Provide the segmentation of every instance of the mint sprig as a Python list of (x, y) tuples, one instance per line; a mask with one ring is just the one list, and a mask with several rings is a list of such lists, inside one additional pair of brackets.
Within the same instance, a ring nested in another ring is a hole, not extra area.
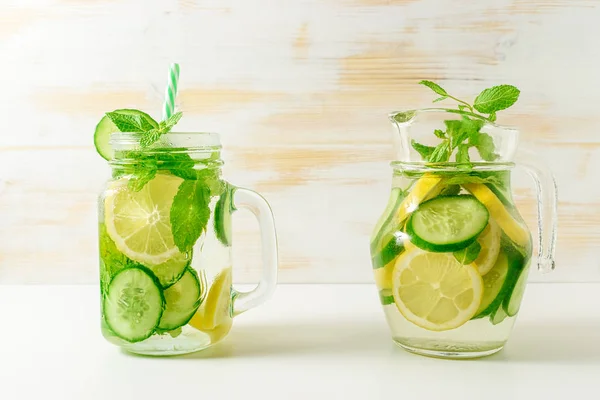
[(480, 131), (486, 121), (493, 122), (497, 119), (496, 113), (513, 105), (518, 99), (520, 92), (516, 87), (509, 85), (501, 85), (483, 90), (471, 104), (452, 95), (438, 84), (427, 80), (418, 82), (442, 97), (436, 98), (433, 102), (451, 99), (459, 103), (456, 109), (449, 109), (445, 111), (461, 115), (461, 120), (448, 120), (444, 121), (447, 130), (436, 129), (433, 134), (442, 141), (435, 147), (423, 145), (413, 140), (410, 144), (421, 156), (425, 161), (433, 163), (449, 162), (455, 151), (455, 161), (460, 164), (461, 168), (472, 169), (469, 150), (472, 146), (478, 151), (482, 159), (489, 161), (494, 161), (499, 157), (495, 151), (495, 147), (492, 137)]
[(442, 96), (432, 101), (435, 103), (444, 100), (448, 98), (452, 99), (460, 103), (459, 107), (468, 108), (473, 113), (473, 108), (470, 104), (451, 95), (444, 89), (439, 85), (431, 81), (425, 80), (419, 81), (419, 83), (430, 88), (433, 91)]
[(445, 100), (449, 98), (454, 100), (459, 103), (458, 106), (459, 111), (464, 111), (468, 110), (472, 113), (478, 112), (484, 114), (488, 114), (488, 116), (478, 115), (491, 122), (495, 121), (496, 117), (496, 112), (506, 109), (513, 105), (518, 99), (520, 94), (520, 90), (514, 86), (510, 85), (502, 85), (496, 86), (483, 90), (475, 99), (473, 105), (450, 94), (438, 84), (427, 80), (423, 80), (418, 83), (431, 89), (437, 94), (442, 96), (432, 101), (435, 102)]
[(166, 120), (159, 123), (159, 127), (150, 130), (145, 132), (142, 136), (140, 140), (140, 145), (143, 147), (147, 147), (159, 140), (161, 136), (167, 133), (178, 123), (182, 116), (182, 112), (177, 112), (170, 117)]
[(106, 115), (113, 123), (120, 132), (124, 132), (141, 133), (140, 144), (142, 148), (148, 147), (157, 141), (163, 135), (167, 133), (178, 123), (182, 116), (182, 112), (177, 112), (167, 119), (160, 122), (157, 122), (148, 115), (140, 111), (140, 115), (134, 115), (116, 110), (116, 111), (106, 113)]

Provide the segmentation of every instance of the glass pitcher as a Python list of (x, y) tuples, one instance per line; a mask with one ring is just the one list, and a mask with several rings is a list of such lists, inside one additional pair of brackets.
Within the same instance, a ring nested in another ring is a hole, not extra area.
[[(99, 198), (99, 237), (101, 305), (101, 332), (108, 341), (131, 352), (152, 355), (170, 355), (188, 353), (203, 349), (222, 340), (230, 330), (233, 317), (267, 300), (275, 290), (277, 270), (277, 245), (273, 216), (266, 200), (251, 190), (236, 187), (221, 179), (220, 137), (214, 133), (179, 133), (171, 132), (149, 147), (142, 149), (139, 144), (140, 136), (134, 133), (112, 133), (110, 141), (114, 154), (111, 160), (112, 176)], [(261, 281), (253, 291), (241, 293), (232, 289), (231, 248), (232, 244), (231, 221), (232, 213), (239, 208), (247, 208), (256, 216), (260, 225), (263, 257), (263, 273)]]
[[(404, 349), (418, 354), (449, 358), (473, 358), (492, 354), (501, 350), (508, 339), (518, 313), (525, 288), (533, 249), (531, 235), (513, 200), (511, 192), (511, 173), (515, 165), (523, 166), (536, 181), (538, 206), (538, 268), (545, 272), (554, 269), (554, 252), (556, 236), (556, 185), (551, 172), (542, 164), (517, 149), (519, 133), (517, 129), (497, 125), (479, 118), (443, 109), (423, 109), (391, 113), (390, 118), (397, 130), (395, 136), (396, 161), (392, 162), (392, 189), (388, 203), (373, 232), (371, 239), (371, 255), (374, 274), (384, 312), (394, 341)], [(472, 146), (457, 150), (468, 152), (468, 159), (461, 155), (457, 163), (454, 153), (450, 162), (429, 163), (422, 159), (446, 138), (446, 130), (463, 128)]]

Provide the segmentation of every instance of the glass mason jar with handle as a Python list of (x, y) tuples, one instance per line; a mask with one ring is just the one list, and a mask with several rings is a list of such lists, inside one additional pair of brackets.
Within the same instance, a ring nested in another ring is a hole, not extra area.
[[(112, 177), (99, 197), (99, 231), (101, 310), (101, 331), (108, 341), (130, 352), (153, 355), (169, 355), (189, 353), (206, 348), (223, 339), (230, 330), (234, 316), (260, 304), (271, 296), (275, 288), (277, 276), (277, 245), (273, 216), (267, 201), (255, 192), (228, 184), (221, 176), (220, 139), (216, 133), (167, 133), (149, 147), (140, 147), (140, 133), (112, 133), (110, 140)], [(232, 244), (231, 218), (234, 211), (244, 207), (256, 215), (261, 231), (263, 266), (262, 280), (251, 292), (238, 292), (232, 288), (231, 248)]]
[[(516, 165), (524, 167), (536, 181), (538, 207), (538, 241), (537, 266), (543, 271), (554, 270), (554, 252), (556, 236), (556, 186), (551, 172), (532, 155), (518, 150), (518, 129), (497, 125), (477, 116), (444, 109), (423, 109), (389, 114), (395, 128), (396, 161), (392, 162), (392, 190), (388, 203), (375, 228), (371, 240), (372, 266), (382, 305), (394, 341), (406, 350), (425, 355), (452, 358), (468, 358), (489, 355), (502, 349), (509, 336), (518, 313), (525, 289), (533, 249), (531, 235), (512, 198), (511, 175)], [(451, 144), (446, 148), (439, 143), (460, 135), (468, 136), (470, 145), (458, 151), (468, 151), (468, 157), (456, 156), (461, 161), (425, 162), (422, 156), (435, 151), (451, 151)]]

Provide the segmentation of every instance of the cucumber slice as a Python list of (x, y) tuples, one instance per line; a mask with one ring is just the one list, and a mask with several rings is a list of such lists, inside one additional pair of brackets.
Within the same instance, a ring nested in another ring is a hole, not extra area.
[(387, 229), (384, 229), (394, 220), (394, 211), (398, 208), (407, 193), (399, 188), (393, 188), (392, 190), (385, 209), (378, 221), (373, 231), (374, 235), (373, 239), (371, 241), (371, 253), (372, 255), (379, 251), (378, 247), (382, 237)]
[(483, 278), (484, 290), (480, 306), (476, 313), (476, 318), (480, 318), (494, 313), (500, 306), (505, 297), (506, 289), (505, 287), (509, 270), (509, 265), (507, 256), (504, 253), (500, 253), (494, 266)]
[(508, 316), (502, 307), (499, 307), (496, 312), (492, 315), (490, 319), (493, 325), (497, 325), (504, 321)]
[(379, 290), (379, 295), (380, 301), (382, 305), (387, 305), (394, 304), (394, 300), (393, 293), (391, 289), (384, 289), (380, 291)]
[(173, 330), (188, 323), (201, 304), (201, 286), (196, 272), (187, 268), (179, 281), (164, 291), (164, 295), (166, 302), (166, 306), (159, 324), (158, 329), (166, 331)]
[(529, 246), (525, 247), (518, 245), (514, 242), (503, 232), (501, 236), (501, 247), (502, 251), (506, 252), (509, 259), (509, 262), (520, 270), (524, 268), (529, 262), (531, 258), (532, 251), (531, 242), (529, 242)]
[(214, 219), (214, 225), (216, 237), (220, 240), (223, 245), (227, 246), (231, 246), (232, 242), (231, 222), (232, 208), (232, 190), (228, 187), (221, 195), (215, 206)]
[(393, 236), (381, 250), (375, 254), (375, 255), (372, 259), (372, 263), (373, 269), (381, 268), (387, 265), (392, 261), (400, 254), (405, 250), (404, 242), (399, 237)]
[(165, 300), (159, 281), (147, 268), (141, 266), (126, 268), (117, 273), (109, 284), (107, 293), (103, 301), (103, 308), (105, 320), (109, 328), (119, 337), (129, 342), (138, 342), (146, 339), (152, 335), (159, 323), (162, 317)]
[(374, 230), (375, 236), (371, 243), (371, 247), (372, 265), (373, 269), (382, 268), (404, 251), (403, 241), (398, 239), (394, 234), (400, 228), (395, 219), (395, 212), (403, 201), (407, 192), (399, 188), (394, 188), (392, 192), (386, 208)]
[(179, 281), (185, 272), (187, 267), (191, 264), (192, 255), (191, 251), (187, 253), (179, 253), (174, 257), (160, 264), (153, 266), (148, 266), (148, 267), (158, 279), (163, 289), (169, 288), (174, 284)]
[(407, 232), (411, 238), (411, 242), (416, 246), (424, 250), (434, 252), (454, 252), (465, 248), (475, 241), (478, 236), (486, 227), (489, 217), (489, 213), (486, 207), (472, 195), (458, 195), (438, 197), (421, 204), (418, 209), (413, 212), (407, 223)]
[(511, 293), (505, 298), (503, 306), (508, 316), (515, 316), (518, 312), (520, 308), (521, 302), (524, 294), (528, 276), (529, 269), (527, 266), (521, 273)]
[[(94, 144), (98, 153), (106, 160), (111, 160), (114, 156), (114, 152), (110, 144), (110, 135), (115, 132), (119, 131), (112, 121), (105, 115), (96, 126), (94, 137)], [(138, 110), (124, 109), (114, 110), (120, 113), (140, 116), (148, 121), (148, 123), (158, 129), (158, 123), (151, 117), (147, 114)]]

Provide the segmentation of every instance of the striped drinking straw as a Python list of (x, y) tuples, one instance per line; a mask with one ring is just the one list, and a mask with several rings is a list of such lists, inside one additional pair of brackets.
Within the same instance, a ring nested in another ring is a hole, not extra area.
[(163, 120), (167, 119), (173, 115), (175, 106), (175, 101), (177, 94), (178, 83), (180, 71), (179, 63), (172, 63), (169, 70), (168, 82), (165, 93), (165, 97), (163, 109)]

